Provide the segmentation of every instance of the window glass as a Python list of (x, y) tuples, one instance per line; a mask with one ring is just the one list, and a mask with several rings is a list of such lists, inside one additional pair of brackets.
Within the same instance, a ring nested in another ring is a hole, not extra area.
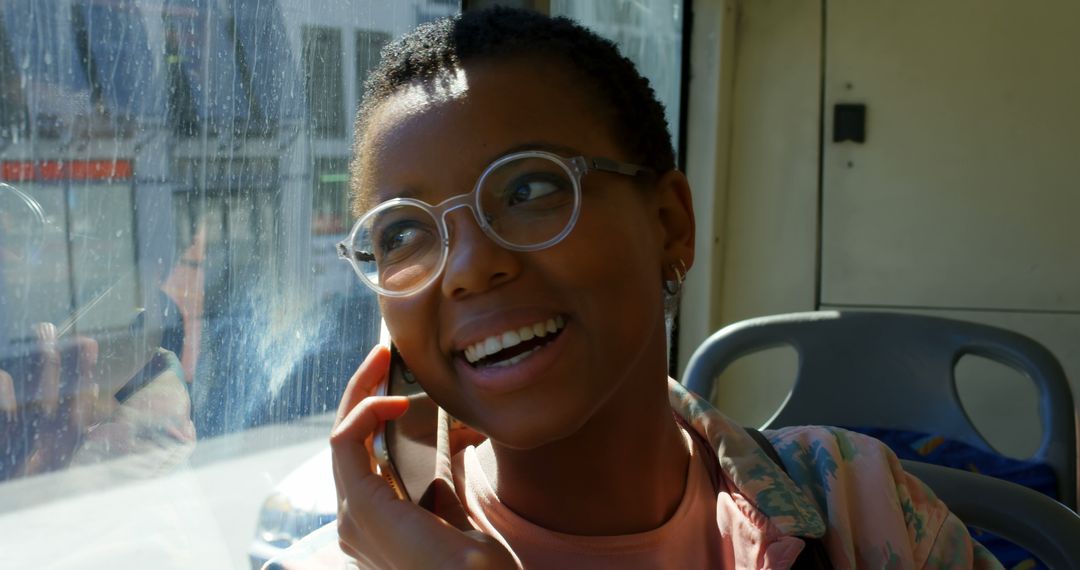
[[(376, 301), (333, 249), (351, 226), (347, 177), (354, 115), (363, 82), (387, 42), (423, 22), (458, 12), (460, 2), (437, 0), (0, 0), (0, 537), (0, 568), (251, 568), (323, 522), (334, 486), (285, 480), (325, 449), (332, 414), (346, 381), (378, 337)], [(283, 484), (301, 492), (280, 495)]]
[(362, 99), (364, 88), (364, 84), (370, 72), (378, 63), (381, 50), (391, 40), (388, 33), (371, 30), (362, 30), (357, 32), (355, 49), (356, 55), (356, 79), (357, 105)]
[(314, 135), (324, 137), (342, 137), (345, 131), (342, 67), (342, 52), (341, 31), (335, 28), (321, 27), (304, 27), (303, 32), (303, 55), (305, 79), (305, 91), (307, 95), (310, 126)]
[[(378, 337), (377, 302), (333, 249), (354, 223), (349, 206), (348, 171), (354, 115), (365, 83), (386, 43), (422, 22), (457, 13), (455, 0), (0, 0), (0, 537), (0, 568), (250, 568), (334, 517), (336, 507), (325, 442), (342, 387)], [(682, 2), (664, 1), (550, 2), (553, 13), (571, 16), (615, 41), (653, 82), (677, 137)]]
[(683, 0), (550, 0), (550, 15), (564, 16), (575, 20), (615, 43), (623, 55), (630, 59), (650, 82), (660, 102), (665, 106), (667, 122), (675, 147), (679, 139), (679, 129), (682, 57)]

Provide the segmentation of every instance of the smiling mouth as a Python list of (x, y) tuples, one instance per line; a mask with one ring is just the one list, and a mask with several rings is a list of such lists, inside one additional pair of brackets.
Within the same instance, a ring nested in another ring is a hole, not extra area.
[(490, 336), (466, 348), (462, 354), (471, 367), (477, 368), (510, 366), (520, 362), (559, 336), (565, 326), (565, 319), (560, 315), (531, 325)]

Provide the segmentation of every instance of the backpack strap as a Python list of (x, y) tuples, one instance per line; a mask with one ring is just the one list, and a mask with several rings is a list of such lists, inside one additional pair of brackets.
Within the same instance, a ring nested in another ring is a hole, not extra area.
[[(805, 542), (805, 546), (792, 565), (792, 570), (809, 570), (816, 569), (831, 570), (833, 567), (829, 558), (822, 539), (809, 537), (799, 537)], [(775, 448), (761, 432), (753, 428), (744, 427), (744, 429), (755, 441), (771, 460), (783, 470), (785, 474), (790, 474)]]
[[(792, 565), (791, 570), (832, 570), (833, 567), (826, 551), (824, 543), (821, 539), (809, 537), (800, 537), (806, 545)], [(686, 420), (678, 414), (674, 413), (676, 421), (692, 438), (704, 455), (704, 459), (710, 468), (708, 472), (714, 491), (720, 492), (721, 470), (718, 456), (714, 447), (705, 437), (688, 424)], [(788, 472), (775, 448), (761, 432), (753, 428), (744, 427), (745, 432), (759, 445), (769, 458), (787, 474)]]

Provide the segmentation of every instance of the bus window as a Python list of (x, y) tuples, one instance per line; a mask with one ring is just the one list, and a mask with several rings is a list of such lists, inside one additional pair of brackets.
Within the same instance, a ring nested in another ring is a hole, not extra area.
[[(307, 511), (279, 501), (287, 476), (305, 464), (326, 469), (320, 458), (343, 386), (379, 335), (376, 299), (337, 257), (335, 247), (355, 222), (348, 193), (354, 115), (363, 97), (364, 84), (386, 44), (420, 24), (461, 11), (458, 0), (0, 0), (0, 533), (5, 537), (0, 567), (249, 567), (266, 559), (260, 548), (285, 546), (303, 529), (328, 520), (310, 503)], [(576, 20), (614, 41), (646, 73), (666, 106), (671, 134), (680, 137), (684, 8), (680, 0), (538, 3), (535, 7)], [(273, 520), (294, 525), (275, 535)], [(332, 483), (315, 491), (334, 496)]]
[(324, 446), (332, 412), (352, 371), (378, 338), (376, 301), (335, 256), (334, 246), (353, 224), (348, 201), (348, 170), (355, 103), (361, 99), (363, 82), (387, 42), (426, 21), (458, 13), (460, 2), (441, 0), (333, 0), (316, 4), (299, 0), (1, 0), (0, 5), (0, 532), (5, 536), (2, 567), (250, 567), (248, 551), (261, 504), (280, 480)]

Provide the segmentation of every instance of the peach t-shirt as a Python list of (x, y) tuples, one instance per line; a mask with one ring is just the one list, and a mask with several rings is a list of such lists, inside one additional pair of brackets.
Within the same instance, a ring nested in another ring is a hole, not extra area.
[(496, 495), (479, 462), (475, 447), (468, 447), (453, 457), (454, 484), (476, 528), (498, 539), (512, 551), (521, 566), (527, 569), (548, 568), (630, 569), (639, 568), (717, 568), (723, 566), (723, 542), (717, 526), (717, 497), (700, 454), (695, 448), (689, 435), (683, 432), (692, 455), (684, 495), (676, 511), (668, 521), (656, 529), (636, 534), (611, 536), (584, 536), (565, 534), (545, 529), (522, 518), (503, 504)]

